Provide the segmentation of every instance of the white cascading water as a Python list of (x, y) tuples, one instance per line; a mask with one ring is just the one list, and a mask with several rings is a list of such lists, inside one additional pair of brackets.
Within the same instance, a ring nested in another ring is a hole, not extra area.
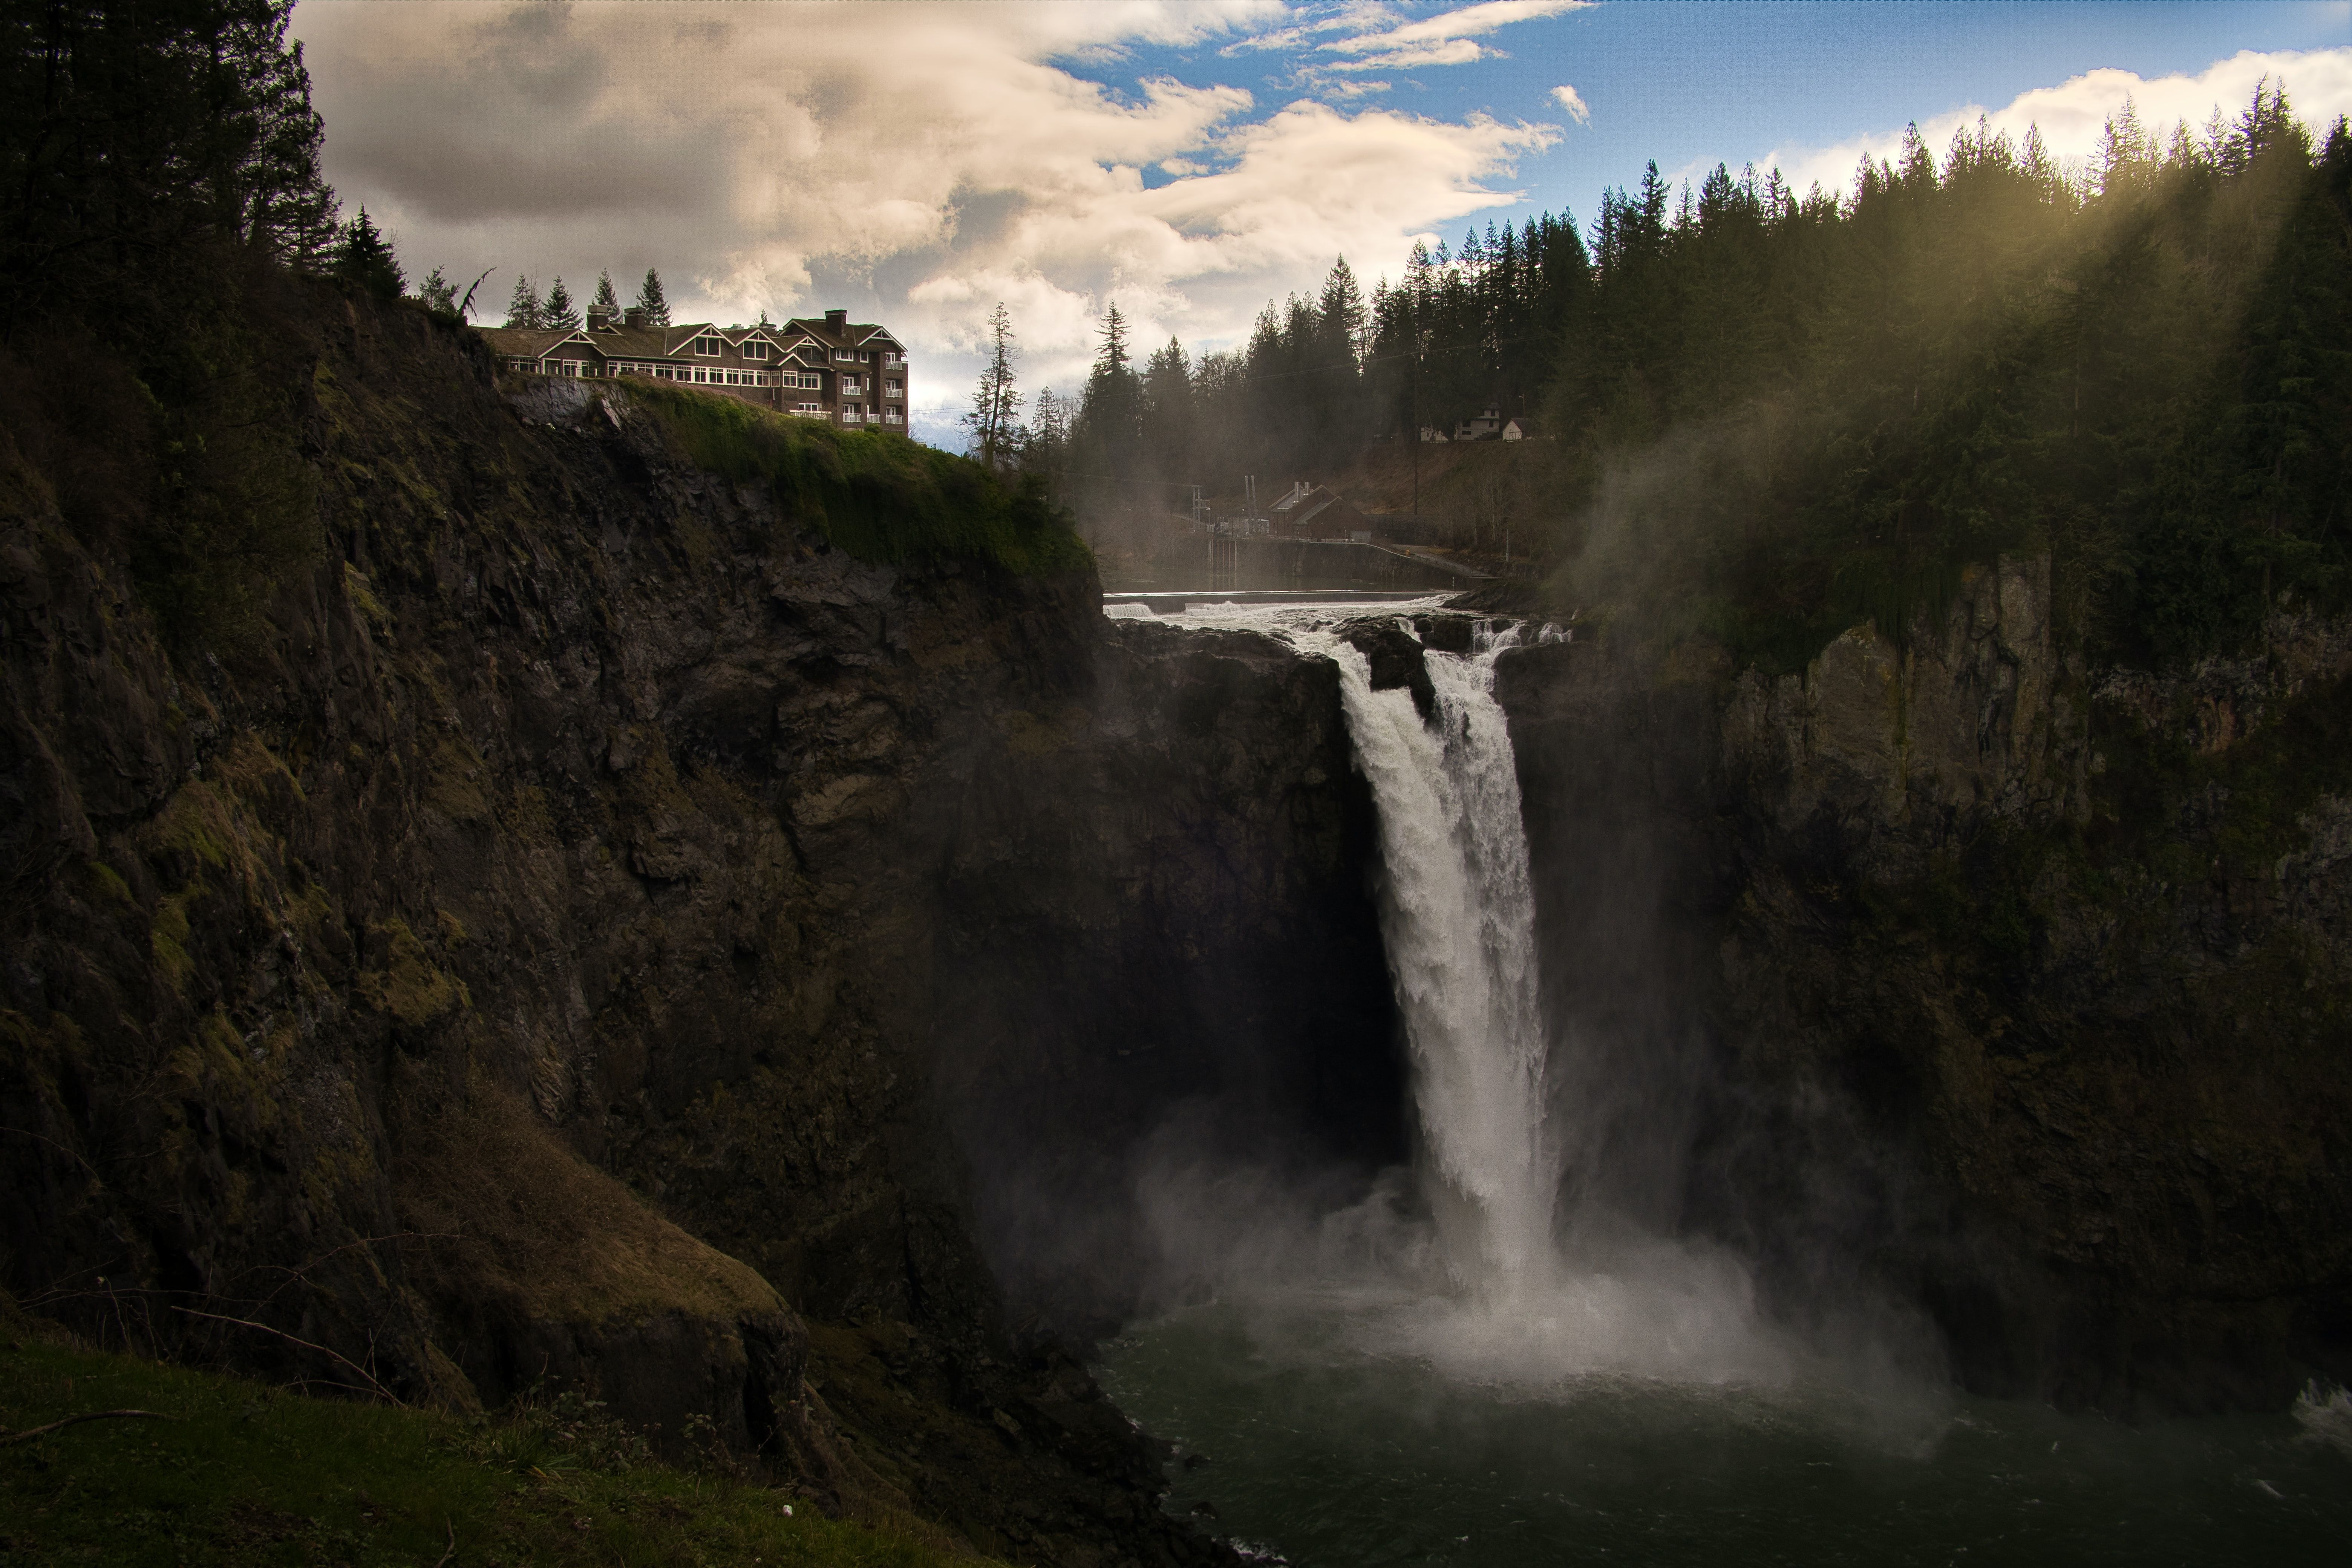
[(1335, 636), (1314, 638), (1340, 667), (1345, 712), (1359, 760), (1375, 792), (1383, 854), (1382, 918), (1391, 969), (1410, 1042), (1431, 1193), (1447, 1268), (1460, 1287), (1495, 1307), (1522, 1298), (1549, 1282), (1556, 1168), (1547, 1147), (1544, 1122), (1544, 1043), (1538, 1005), (1532, 898), (1514, 753), (1493, 688), (1496, 656), (1518, 641), (1517, 628), (1489, 635), (1466, 657), (1428, 650), (1423, 658), (1437, 700), (1433, 722), (1424, 723), (1408, 689), (1372, 690), (1367, 656)]
[[(1371, 787), (1380, 824), (1382, 936), (1409, 1041), (1423, 1152), (1420, 1175), (1450, 1294), (1426, 1295), (1412, 1267), (1367, 1279), (1353, 1264), (1336, 1264), (1313, 1288), (1349, 1299), (1364, 1348), (1426, 1361), (1458, 1375), (1532, 1384), (1600, 1373), (1700, 1382), (1782, 1382), (1792, 1370), (1789, 1346), (1757, 1321), (1748, 1273), (1736, 1260), (1697, 1246), (1612, 1231), (1604, 1252), (1555, 1234), (1555, 1200), (1563, 1153), (1581, 1137), (1571, 1107), (1566, 1127), (1550, 1126), (1529, 864), (1512, 742), (1494, 689), (1496, 659), (1520, 643), (1521, 628), (1480, 626), (1467, 656), (1423, 649), (1437, 710), (1425, 723), (1407, 689), (1372, 689), (1369, 659), (1338, 633), (1330, 612), (1291, 607), (1212, 605), (1186, 614), (1182, 624), (1259, 630), (1335, 661), (1355, 755)], [(1377, 1201), (1326, 1220), (1326, 1230), (1380, 1225)], [(1422, 1252), (1410, 1241), (1371, 1249), (1400, 1259)]]

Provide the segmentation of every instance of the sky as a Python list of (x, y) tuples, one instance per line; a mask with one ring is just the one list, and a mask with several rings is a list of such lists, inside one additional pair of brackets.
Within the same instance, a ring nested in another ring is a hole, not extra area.
[(950, 447), (977, 371), (981, 323), (1000, 299), (1013, 317), (1025, 392), (1082, 384), (1102, 309), (1115, 299), (1143, 349), (1179, 336), (1194, 353), (1234, 346), (1268, 300), (1314, 290), (1340, 255), (1364, 283), (1396, 275), (1415, 239), (1458, 241), (1466, 227), (1564, 210), (1589, 227), (1605, 187), (1637, 184), (1646, 162), (1694, 184), (1718, 161), (1843, 191), (1864, 154), (1890, 155), (1911, 121), (1937, 151), (1980, 115), (2019, 134), (2031, 121), (2061, 155), (2085, 155), (2126, 95), (2151, 125), (2238, 110), (2266, 75), (2315, 127), (2352, 110), (2352, 2), (2222, 5), (1517, 0), (777, 0), (757, 5), (690, 0), (301, 0), (294, 17), (327, 127), (326, 172), (350, 211), (362, 205), (394, 236), (413, 278), (439, 264), (463, 286), (487, 268), (477, 306), (496, 321), (520, 272), (585, 298), (604, 268), (628, 297), (647, 267), (659, 267), (675, 320), (740, 322), (838, 309), (887, 325), (910, 349), (914, 433)]

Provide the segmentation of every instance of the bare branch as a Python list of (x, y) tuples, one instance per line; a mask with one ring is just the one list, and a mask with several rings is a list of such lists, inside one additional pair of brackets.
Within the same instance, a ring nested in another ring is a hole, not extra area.
[(368, 1371), (330, 1348), (309, 1342), (269, 1325), (250, 1320), (225, 1316), (175, 1305), (173, 1310), (192, 1316), (239, 1325), (261, 1331), (326, 1355), (357, 1373), (378, 1396), (397, 1406), (405, 1407), (404, 1403), (388, 1390)]

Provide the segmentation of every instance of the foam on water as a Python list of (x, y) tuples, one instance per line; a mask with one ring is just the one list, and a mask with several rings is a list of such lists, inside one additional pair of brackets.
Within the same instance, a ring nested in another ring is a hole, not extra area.
[(2341, 1386), (2324, 1385), (2315, 1381), (2307, 1385), (2292, 1408), (2294, 1416), (2308, 1438), (2332, 1447), (2352, 1458), (2352, 1392)]

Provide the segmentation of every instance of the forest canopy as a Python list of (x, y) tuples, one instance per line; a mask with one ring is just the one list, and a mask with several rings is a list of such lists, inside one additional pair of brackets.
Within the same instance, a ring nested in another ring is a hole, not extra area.
[(1652, 164), (1631, 188), (1610, 190), (1588, 231), (1564, 213), (1468, 234), (1457, 248), (1416, 247), (1399, 280), (1363, 291), (1343, 259), (1318, 295), (1267, 307), (1245, 347), (1194, 360), (1175, 342), (1141, 353), (1108, 342), (1081, 397), (1037, 396), (1018, 460), (1051, 476), (1083, 510), (1127, 503), (1156, 483), (1238, 491), (1241, 476), (1319, 476), (1491, 407), (1529, 420), (1542, 438), (1512, 456), (1519, 537), (1546, 562), (1560, 595), (1717, 638), (1738, 656), (1788, 668), (1864, 616), (1901, 637), (1917, 608), (1942, 599), (1968, 564), (2010, 550), (2052, 552), (2068, 634), (2116, 657), (2180, 659), (2245, 643), (2282, 596), (2334, 605), (2347, 595), (2347, 482), (2352, 476), (2352, 141), (2341, 121), (2316, 137), (2268, 83), (2238, 113), (2193, 128), (2145, 128), (2127, 104), (2087, 164), (2063, 168), (2032, 132), (2020, 143), (1979, 121), (1937, 155), (1912, 130), (1895, 158), (1863, 163), (1848, 193), (1793, 192), (1776, 173), (1715, 171), (1676, 191)]
[(149, 0), (140, 5), (6, 0), (0, 4), (0, 477), (8, 499), (46, 492), (72, 527), (128, 557), (141, 592), (177, 641), (249, 626), (275, 581), (315, 550), (318, 530), (311, 475), (298, 439), (311, 361), (285, 309), (285, 283), (294, 273), (332, 270), (356, 288), (397, 293), (402, 282), (388, 243), (362, 215), (342, 228), (319, 163), (323, 135), (299, 44), (287, 38), (292, 0)]

